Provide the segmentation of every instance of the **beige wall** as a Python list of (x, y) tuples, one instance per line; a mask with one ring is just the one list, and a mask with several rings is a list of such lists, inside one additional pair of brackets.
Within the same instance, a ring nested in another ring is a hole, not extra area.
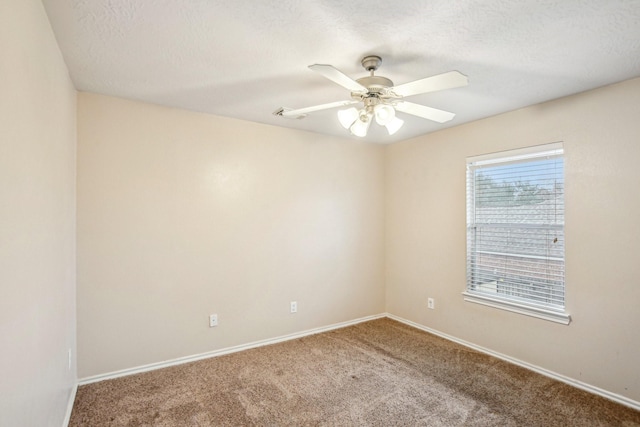
[[(78, 103), (78, 329), (79, 377), (85, 377), (265, 339), (380, 313), (384, 311), (383, 206), (383, 147), (163, 107), (81, 92)], [(208, 314), (218, 313), (219, 327), (208, 328)], [(298, 314), (289, 314), (289, 301), (298, 301)]]
[[(386, 309), (391, 313), (467, 341), (640, 402), (640, 348), (638, 337), (640, 322), (640, 212), (640, 141), (640, 79), (630, 81), (479, 121), (389, 146), (386, 153), (387, 176), (386, 187)], [(564, 140), (566, 165), (566, 271), (567, 307), (574, 321), (567, 326), (464, 302), (461, 294), (465, 286), (465, 156)], [(428, 296), (436, 299), (436, 310), (426, 309)]]
[(76, 96), (41, 2), (37, 0), (0, 1), (0, 311), (0, 426), (62, 426), (69, 397), (75, 381), (75, 361), (68, 368), (68, 350), (72, 349), (75, 360), (75, 187)]

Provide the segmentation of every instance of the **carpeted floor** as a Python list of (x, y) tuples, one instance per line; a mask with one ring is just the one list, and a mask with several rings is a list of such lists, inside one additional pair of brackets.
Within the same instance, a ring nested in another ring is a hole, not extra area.
[(640, 426), (640, 412), (631, 409), (389, 319), (385, 318), (282, 343), (159, 370), (81, 386), (78, 390), (70, 422), (70, 426), (391, 426)]

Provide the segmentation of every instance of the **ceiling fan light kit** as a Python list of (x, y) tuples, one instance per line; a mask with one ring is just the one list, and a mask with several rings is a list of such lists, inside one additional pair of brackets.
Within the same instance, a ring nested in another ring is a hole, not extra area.
[[(359, 111), (354, 107), (344, 110), (338, 110), (338, 119), (340, 123), (345, 129), (349, 129), (354, 136), (365, 137), (373, 117), (378, 125), (385, 126), (389, 134), (392, 135), (398, 131), (404, 123), (404, 121), (396, 117), (394, 108), (391, 105), (377, 104), (372, 110), (365, 108)], [(366, 127), (361, 124), (366, 123)]]
[(290, 109), (282, 107), (275, 111), (275, 115), (291, 118), (304, 118), (310, 112), (350, 105), (362, 102), (364, 107), (360, 109), (353, 107), (338, 111), (338, 120), (342, 127), (349, 129), (352, 134), (359, 137), (366, 136), (371, 123), (374, 117), (377, 125), (385, 126), (390, 136), (395, 134), (405, 122), (396, 116), (396, 110), (405, 113), (441, 123), (451, 120), (456, 115), (453, 113), (404, 101), (404, 97), (468, 85), (467, 77), (457, 71), (453, 71), (395, 86), (391, 80), (385, 77), (373, 75), (382, 63), (381, 57), (374, 55), (368, 55), (361, 60), (362, 66), (370, 72), (369, 76), (354, 80), (332, 66), (325, 64), (310, 64), (309, 68), (350, 91), (352, 99), (298, 109)]
[(376, 97), (372, 97), (365, 100), (365, 108), (358, 110), (354, 107), (344, 110), (339, 110), (337, 114), (339, 122), (345, 129), (349, 129), (353, 135), (360, 137), (365, 137), (373, 117), (375, 117), (376, 123), (387, 128), (389, 135), (396, 133), (405, 122), (395, 116), (395, 110), (391, 105), (379, 103)]

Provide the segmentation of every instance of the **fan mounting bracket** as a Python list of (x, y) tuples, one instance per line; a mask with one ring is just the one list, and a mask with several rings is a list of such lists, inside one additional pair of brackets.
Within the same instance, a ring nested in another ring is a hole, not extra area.
[(370, 56), (365, 56), (361, 61), (362, 66), (368, 71), (372, 72), (378, 69), (382, 62), (382, 60), (380, 56), (374, 55), (368, 55)]

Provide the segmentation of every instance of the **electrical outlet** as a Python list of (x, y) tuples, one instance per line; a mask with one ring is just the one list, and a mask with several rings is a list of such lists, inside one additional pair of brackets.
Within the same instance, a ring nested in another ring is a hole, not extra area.
[(434, 309), (435, 307), (435, 302), (433, 298), (428, 298), (427, 305), (429, 309)]
[(296, 301), (292, 301), (291, 303), (290, 301), (290, 313), (297, 313), (297, 303)]
[(209, 325), (210, 327), (214, 327), (218, 325), (218, 319), (217, 314), (211, 314), (209, 317)]

